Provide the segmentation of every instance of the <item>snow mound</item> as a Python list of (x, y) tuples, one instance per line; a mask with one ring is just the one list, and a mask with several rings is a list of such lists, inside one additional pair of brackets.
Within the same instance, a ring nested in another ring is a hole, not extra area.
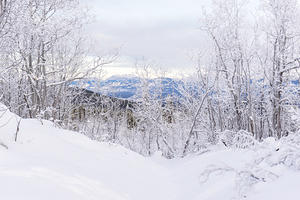
[(8, 148), (7, 145), (14, 141), (17, 130), (17, 126), (20, 119), (18, 116), (10, 112), (7, 107), (0, 103), (0, 148)]
[[(1, 199), (12, 200), (22, 199), (39, 200), (68, 199), (77, 200), (97, 200), (101, 199), (110, 200), (186, 200), (217, 200), (248, 199), (252, 200), (269, 199), (297, 199), (300, 195), (299, 187), (300, 183), (300, 137), (296, 135), (285, 138), (279, 141), (269, 138), (262, 143), (254, 143), (248, 133), (239, 133), (232, 139), (240, 142), (237, 147), (233, 144), (225, 147), (222, 143), (211, 147), (200, 153), (170, 160), (163, 158), (160, 152), (149, 158), (145, 158), (118, 145), (97, 142), (89, 139), (81, 134), (56, 128), (54, 124), (50, 122), (30, 119), (21, 119), (17, 116), (9, 112), (5, 106), (1, 105), (0, 117), (0, 140), (3, 145), (0, 146), (0, 177)], [(19, 122), (19, 129), (17, 141), (14, 140)]]

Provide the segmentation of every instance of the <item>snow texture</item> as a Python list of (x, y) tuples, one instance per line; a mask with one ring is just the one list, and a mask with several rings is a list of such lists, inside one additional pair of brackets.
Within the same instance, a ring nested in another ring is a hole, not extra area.
[[(144, 157), (117, 145), (93, 141), (78, 133), (60, 129), (50, 122), (26, 119), (21, 120), (17, 139), (15, 143), (15, 136), (20, 118), (8, 111), (5, 107), (1, 105), (0, 132), (0, 199), (11, 200), (23, 199), (34, 200), (51, 200), (56, 199), (67, 200), (142, 200), (219, 200), (244, 199), (255, 200), (270, 199), (274, 200), (281, 199), (297, 200), (300, 196), (300, 136), (294, 135), (279, 141), (269, 138), (262, 143), (247, 142), (248, 146), (240, 145), (226, 147), (221, 143), (211, 147), (202, 152), (182, 158), (177, 158), (170, 160), (163, 158), (159, 152), (149, 158)], [(232, 140), (243, 141), (249, 141), (249, 137), (240, 133)]]

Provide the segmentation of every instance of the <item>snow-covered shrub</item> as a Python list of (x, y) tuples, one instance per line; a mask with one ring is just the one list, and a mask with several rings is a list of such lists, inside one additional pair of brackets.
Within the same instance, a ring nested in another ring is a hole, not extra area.
[(248, 148), (255, 146), (257, 142), (251, 133), (248, 132), (243, 130), (238, 131), (238, 132), (226, 130), (226, 131), (223, 132), (219, 134), (219, 142), (222, 142), (225, 146), (230, 147), (239, 148), (243, 149)]
[(291, 116), (288, 126), (291, 131), (300, 130), (300, 110), (297, 106), (297, 108), (290, 108), (288, 111), (288, 112), (290, 115)]
[(234, 136), (236, 133), (236, 132), (228, 130), (224, 130), (226, 131), (221, 132), (217, 135), (219, 135), (219, 142), (223, 143), (225, 146), (230, 147), (234, 144), (233, 143)]
[(226, 174), (231, 174), (231, 178), (232, 176), (234, 181), (236, 191), (236, 195), (237, 199), (240, 199), (246, 197), (246, 196), (253, 186), (259, 183), (263, 182), (267, 182), (276, 180), (278, 177), (277, 175), (260, 167), (249, 164), (250, 165), (246, 165), (244, 169), (235, 168), (230, 166), (224, 165), (213, 165), (209, 166), (200, 174), (199, 179), (199, 183), (203, 184), (207, 183), (210, 179), (214, 179), (217, 176), (223, 176)]
[(300, 135), (298, 134), (294, 134), (296, 135), (291, 135), (287, 137), (282, 138), (279, 142), (279, 144), (278, 148), (274, 151), (274, 149), (271, 149), (272, 153), (271, 151), (268, 156), (266, 156), (265, 160), (267, 164), (271, 165), (269, 166), (274, 166), (282, 164), (288, 167), (289, 168), (296, 170), (300, 170)]
[(239, 148), (246, 149), (244, 148), (249, 148), (255, 146), (257, 142), (251, 133), (248, 132), (243, 130), (241, 130), (235, 134), (233, 140), (234, 147)]

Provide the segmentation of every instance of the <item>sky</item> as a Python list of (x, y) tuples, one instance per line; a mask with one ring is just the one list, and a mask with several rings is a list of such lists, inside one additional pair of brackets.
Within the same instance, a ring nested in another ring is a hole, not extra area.
[(194, 71), (196, 64), (191, 58), (192, 54), (202, 47), (204, 40), (203, 34), (200, 30), (200, 19), (202, 8), (207, 5), (208, 0), (82, 0), (90, 9), (91, 14), (94, 15), (95, 21), (87, 27), (88, 33), (94, 41), (94, 52), (99, 55), (118, 49), (120, 55), (117, 61), (105, 67), (106, 75), (108, 76), (112, 75), (131, 74), (135, 72), (134, 66), (136, 62), (147, 61), (154, 63), (155, 67), (160, 68), (170, 76), (177, 76), (184, 73), (189, 74)]

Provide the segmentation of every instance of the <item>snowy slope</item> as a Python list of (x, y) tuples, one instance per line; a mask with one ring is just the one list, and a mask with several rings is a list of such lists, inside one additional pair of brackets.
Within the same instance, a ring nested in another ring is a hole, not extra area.
[[(81, 199), (139, 199), (147, 193), (150, 194), (143, 199), (153, 199), (156, 195), (153, 191), (161, 194), (161, 198), (166, 198), (172, 194), (164, 189), (163, 185), (168, 185), (171, 183), (166, 181), (164, 170), (159, 166), (154, 164), (149, 160), (137, 154), (115, 145), (103, 144), (90, 140), (84, 136), (73, 132), (56, 129), (50, 122), (43, 125), (37, 120), (22, 120), (21, 123), (18, 141), (16, 145), (6, 139), (9, 137), (1, 137), (2, 142), (5, 139), (9, 149), (0, 148), (0, 195), (1, 199), (28, 199), (32, 200), (49, 199)], [(1, 136), (15, 132), (14, 124), (14, 116), (6, 116), (4, 118), (11, 118), (10, 123), (6, 127), (0, 129)], [(153, 183), (153, 179), (160, 180), (159, 184)]]
[(0, 199), (11, 200), (21, 199), (36, 200), (58, 199), (65, 200), (172, 200), (211, 200), (248, 199), (252, 200), (267, 199), (300, 199), (300, 171), (299, 146), (297, 137), (280, 142), (276, 142), (270, 139), (254, 148), (245, 150), (237, 149), (227, 149), (221, 145), (213, 147), (207, 151), (186, 157), (167, 160), (161, 157), (158, 153), (150, 158), (146, 158), (117, 145), (95, 142), (77, 133), (55, 128), (52, 123), (44, 121), (43, 126), (39, 120), (21, 120), (18, 142), (14, 142), (14, 135), (16, 131), (16, 125), (19, 118), (7, 111), (3, 114), (3, 105), (0, 121), (0, 141), (9, 147), (0, 146)]

